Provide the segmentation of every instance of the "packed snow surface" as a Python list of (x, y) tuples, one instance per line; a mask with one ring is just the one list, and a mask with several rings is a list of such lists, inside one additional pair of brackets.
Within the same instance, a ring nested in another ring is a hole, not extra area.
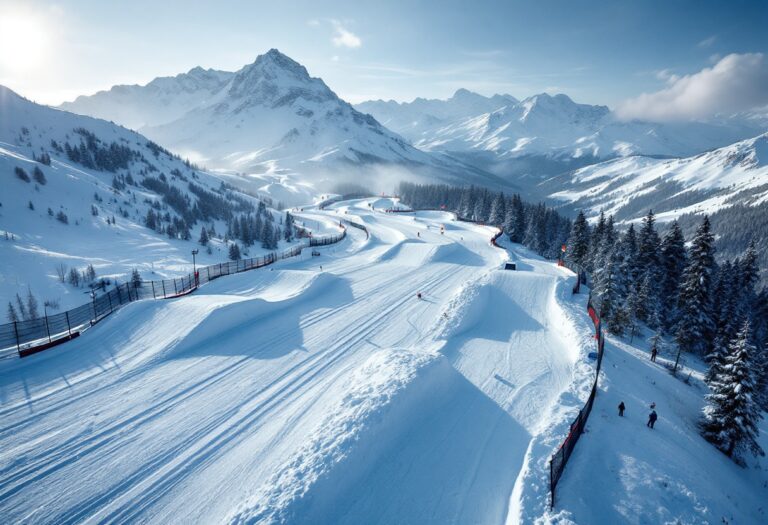
[[(373, 199), (337, 203), (323, 211), (305, 209), (306, 220), (331, 225), (343, 217), (366, 224), (372, 236), (351, 227), (343, 243), (319, 249), (320, 257), (308, 256), (217, 280), (184, 299), (133, 302), (74, 341), (23, 360), (0, 362), (0, 515), (6, 523), (144, 522), (168, 523), (503, 523), (511, 508), (521, 512), (511, 495), (523, 493), (521, 473), (545, 464), (552, 447), (530, 448), (541, 432), (562, 431), (556, 424), (564, 412), (553, 406), (570, 386), (584, 356), (571, 313), (582, 307), (570, 298), (573, 275), (518, 248), (504, 251), (488, 244), (493, 228), (454, 221), (449, 213), (388, 214), (368, 206), (384, 202)], [(500, 269), (509, 256), (518, 262), (517, 273)]]

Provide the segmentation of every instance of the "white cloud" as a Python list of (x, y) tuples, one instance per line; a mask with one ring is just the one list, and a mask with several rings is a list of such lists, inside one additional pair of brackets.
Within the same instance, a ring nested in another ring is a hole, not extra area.
[(679, 76), (675, 74), (669, 69), (663, 69), (654, 72), (655, 77), (658, 79), (671, 84), (679, 80)]
[(700, 48), (708, 48), (712, 46), (715, 42), (718, 36), (714, 35), (713, 35), (699, 42), (697, 45)]
[(638, 119), (658, 121), (686, 120), (704, 118), (717, 114), (745, 111), (768, 103), (768, 67), (761, 52), (748, 54), (731, 54), (721, 59), (713, 66), (690, 75), (676, 76), (666, 72), (668, 87), (653, 93), (645, 93), (635, 98), (627, 100), (619, 105), (616, 112), (623, 119)]
[(337, 47), (359, 48), (362, 44), (362, 40), (356, 35), (347, 29), (337, 20), (331, 20), (334, 27), (334, 34), (332, 38), (333, 44)]

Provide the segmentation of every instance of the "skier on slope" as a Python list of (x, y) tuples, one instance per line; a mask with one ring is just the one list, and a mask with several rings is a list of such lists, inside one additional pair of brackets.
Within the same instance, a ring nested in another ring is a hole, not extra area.
[(625, 405), (623, 401), (622, 400), (618, 406), (619, 416), (622, 417), (623, 417), (625, 409)]
[(654, 411), (653, 409), (649, 415), (649, 419), (647, 425), (649, 428), (653, 429), (656, 421), (658, 418), (657, 414), (655, 410)]
[(421, 292), (417, 292), (417, 297), (418, 299), (422, 299), (422, 294)]

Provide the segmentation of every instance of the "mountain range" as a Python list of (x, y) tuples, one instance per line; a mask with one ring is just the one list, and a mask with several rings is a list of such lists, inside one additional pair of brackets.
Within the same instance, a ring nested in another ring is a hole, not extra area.
[[(731, 200), (741, 202), (755, 198), (756, 186), (740, 182), (722, 187), (701, 187), (698, 171), (706, 168), (710, 181), (766, 176), (759, 168), (732, 166), (720, 158), (745, 149), (759, 149), (768, 126), (766, 114), (725, 116), (714, 120), (667, 123), (622, 120), (607, 106), (576, 103), (565, 94), (538, 94), (520, 100), (506, 93), (487, 97), (461, 88), (447, 100), (417, 98), (413, 102), (369, 101), (352, 106), (337, 96), (321, 79), (311, 77), (302, 65), (274, 49), (234, 73), (197, 68), (174, 77), (157, 78), (145, 86), (120, 86), (61, 105), (62, 109), (113, 120), (129, 127), (138, 127), (142, 133), (178, 154), (217, 169), (237, 183), (290, 203), (306, 199), (313, 190), (328, 189), (333, 181), (356, 182), (377, 190), (391, 188), (393, 181), (435, 179), (455, 184), (474, 184), (518, 190), (530, 198), (548, 199), (563, 206), (614, 209), (620, 216), (633, 217), (657, 198), (661, 211), (710, 209), (704, 202), (714, 191), (723, 199), (732, 192), (751, 197)], [(615, 188), (627, 185), (619, 202)]]
[[(321, 79), (311, 77), (303, 66), (273, 48), (234, 74), (196, 68), (185, 74), (153, 80), (146, 86), (118, 86), (90, 97), (80, 97), (60, 108), (113, 120), (127, 126), (141, 122), (139, 130), (150, 138), (184, 157), (212, 168), (248, 174), (238, 182), (252, 182), (252, 187), (286, 203), (297, 201), (279, 187), (295, 188), (308, 180), (318, 189), (327, 189), (332, 182), (361, 182), (358, 166), (364, 165), (368, 168), (363, 175), (369, 185), (377, 183), (370, 174), (376, 172), (379, 179), (397, 169), (400, 176), (436, 178), (458, 183), (468, 173), (489, 185), (504, 185), (501, 180), (471, 166), (450, 158), (425, 152), (383, 126), (372, 116), (360, 112), (337, 96)], [(299, 198), (307, 198), (300, 191)]]

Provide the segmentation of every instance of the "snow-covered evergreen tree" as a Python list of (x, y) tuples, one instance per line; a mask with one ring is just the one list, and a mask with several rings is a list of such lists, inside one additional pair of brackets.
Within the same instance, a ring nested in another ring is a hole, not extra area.
[(207, 245), (209, 241), (209, 238), (207, 229), (206, 229), (204, 225), (201, 229), (201, 231), (200, 236), (198, 241), (200, 245), (204, 246), (208, 246)]
[(600, 255), (600, 251), (607, 226), (607, 221), (604, 212), (601, 211), (597, 222), (591, 232), (589, 248), (586, 264), (586, 271), (591, 272), (593, 271)]
[(236, 243), (231, 243), (229, 247), (229, 251), (228, 255), (230, 260), (235, 261), (239, 260), (241, 259), (241, 255), (239, 245)]
[(26, 306), (20, 295), (17, 293), (15, 297), (17, 305), (18, 312), (20, 316), (20, 320), (28, 320), (29, 318), (27, 311)]
[(493, 200), (490, 209), (490, 215), (488, 219), (488, 224), (496, 226), (502, 226), (504, 223), (506, 215), (506, 202), (503, 193), (499, 192)]
[(525, 207), (520, 196), (515, 193), (506, 208), (506, 214), (504, 224), (504, 229), (512, 242), (522, 243), (524, 238), (526, 227)]
[(711, 347), (712, 340), (716, 329), (711, 309), (712, 287), (712, 279), (715, 267), (714, 254), (714, 238), (712, 234), (709, 219), (705, 216), (695, 235), (689, 253), (689, 260), (683, 275), (678, 302), (680, 317), (675, 337), (676, 343), (681, 351), (693, 353), (702, 356), (706, 355)]
[(638, 236), (638, 258), (637, 262), (639, 274), (636, 289), (638, 293), (643, 295), (644, 302), (636, 313), (639, 321), (643, 322), (654, 328), (658, 328), (658, 321), (662, 315), (659, 309), (661, 294), (661, 288), (662, 272), (660, 250), (660, 240), (655, 228), (655, 215), (650, 209), (643, 221)]
[(601, 250), (602, 255), (597, 261), (593, 279), (594, 293), (597, 300), (598, 313), (607, 330), (616, 335), (623, 335), (629, 322), (627, 311), (621, 296), (622, 279), (619, 270), (620, 265), (619, 248), (617, 243), (610, 247), (606, 246), (608, 239), (604, 238), (604, 246)]
[(131, 283), (134, 288), (139, 287), (143, 283), (143, 279), (138, 271), (135, 267), (132, 271), (131, 279)]
[(756, 455), (765, 455), (757, 441), (758, 430), (757, 425), (761, 416), (759, 408), (755, 400), (755, 384), (752, 359), (755, 349), (751, 342), (750, 324), (747, 320), (729, 347), (729, 351), (721, 370), (710, 383), (710, 392), (706, 397), (707, 403), (704, 409), (704, 419), (702, 425), (702, 432), (705, 438), (713, 443), (730, 457), (737, 456), (746, 451)]
[(756, 305), (757, 295), (755, 287), (759, 279), (759, 273), (757, 261), (757, 254), (754, 242), (751, 242), (746, 251), (735, 266), (734, 271), (737, 276), (734, 285), (737, 289), (738, 293), (738, 298), (735, 307), (738, 311), (739, 317), (743, 318), (752, 317), (753, 310)]
[(660, 253), (662, 275), (660, 289), (661, 324), (663, 330), (669, 333), (677, 326), (679, 318), (678, 306), (679, 288), (682, 281), (682, 276), (687, 264), (687, 253), (683, 233), (678, 223), (675, 220), (661, 242)]
[(38, 305), (38, 301), (37, 300), (31, 291), (31, 288), (28, 288), (27, 301), (27, 314), (29, 319), (39, 319)]
[(286, 212), (284, 227), (284, 237), (287, 242), (292, 242), (294, 235), (294, 218), (290, 212)]
[(590, 234), (590, 230), (583, 211), (580, 211), (572, 226), (567, 245), (566, 260), (580, 268), (584, 268), (586, 263), (589, 250)]
[(8, 302), (7, 316), (8, 322), (12, 323), (20, 321), (20, 319), (11, 301)]

